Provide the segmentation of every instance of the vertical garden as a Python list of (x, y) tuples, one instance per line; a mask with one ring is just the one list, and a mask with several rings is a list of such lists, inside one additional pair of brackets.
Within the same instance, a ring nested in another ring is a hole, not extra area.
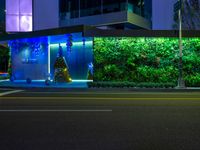
[[(176, 85), (177, 85), (178, 74), (179, 58), (179, 53), (178, 38), (115, 38), (94, 38), (94, 81), (123, 82), (145, 83), (160, 84), (166, 84), (170, 83)], [(192, 87), (196, 86), (200, 86), (200, 38), (183, 38), (183, 70), (184, 78), (186, 85)]]

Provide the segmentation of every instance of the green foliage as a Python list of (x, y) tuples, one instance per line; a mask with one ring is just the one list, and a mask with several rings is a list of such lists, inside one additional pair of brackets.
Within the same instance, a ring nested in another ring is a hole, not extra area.
[[(178, 38), (95, 38), (94, 51), (94, 66), (95, 70), (94, 75), (94, 80), (97, 81), (127, 82), (142, 83), (169, 83), (177, 84), (178, 74), (179, 52)], [(184, 75), (186, 82), (188, 86), (193, 86), (198, 83), (198, 78), (196, 77), (200, 71), (200, 39), (198, 38), (183, 39), (183, 67)]]
[(200, 73), (197, 73), (193, 75), (189, 75), (185, 76), (186, 86), (199, 87), (200, 87)]

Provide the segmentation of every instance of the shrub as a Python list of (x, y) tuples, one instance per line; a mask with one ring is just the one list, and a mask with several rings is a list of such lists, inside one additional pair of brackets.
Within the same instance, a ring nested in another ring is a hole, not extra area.
[(136, 88), (134, 87), (143, 88), (174, 88), (176, 85), (173, 83), (152, 83), (148, 82), (150, 83), (145, 82), (141, 83), (129, 82), (88, 82), (88, 87), (91, 88), (111, 88), (109, 87), (114, 88)]

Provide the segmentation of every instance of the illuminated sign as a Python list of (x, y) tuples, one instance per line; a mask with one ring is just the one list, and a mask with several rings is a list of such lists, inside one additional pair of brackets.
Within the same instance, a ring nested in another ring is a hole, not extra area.
[(38, 62), (38, 60), (36, 59), (22, 59), (22, 63), (25, 64), (37, 64)]

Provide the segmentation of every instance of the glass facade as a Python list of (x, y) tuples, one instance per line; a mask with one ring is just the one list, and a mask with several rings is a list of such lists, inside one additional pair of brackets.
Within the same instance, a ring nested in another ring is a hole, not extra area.
[(6, 0), (6, 31), (9, 32), (21, 32), (32, 31), (32, 0)]
[(150, 20), (151, 20), (152, 8), (152, 1), (150, 0), (128, 0), (128, 11), (134, 13), (139, 14), (139, 15), (144, 17)]
[[(55, 79), (55, 65), (60, 53), (59, 48), (60, 46), (62, 49), (62, 56), (66, 63), (68, 71), (72, 81), (80, 80), (84, 81), (89, 80), (90, 64), (93, 64), (93, 38), (85, 37), (82, 36), (82, 33), (72, 33), (70, 34), (60, 35), (40, 37), (36, 38), (29, 38), (13, 40), (9, 41), (9, 46), (11, 53), (11, 64), (12, 76), (13, 80), (17, 81), (30, 79), (31, 80), (45, 80), (50, 77), (51, 81)], [(30, 70), (31, 67), (31, 72)]]
[(151, 18), (151, 5), (152, 1), (150, 0), (117, 0), (119, 1), (113, 0), (67, 0), (60, 0), (60, 19), (63, 20), (67, 19), (76, 18), (87, 16), (91, 16), (96, 15), (109, 13), (122, 11), (126, 11), (130, 12), (135, 13), (146, 18), (150, 20)]

